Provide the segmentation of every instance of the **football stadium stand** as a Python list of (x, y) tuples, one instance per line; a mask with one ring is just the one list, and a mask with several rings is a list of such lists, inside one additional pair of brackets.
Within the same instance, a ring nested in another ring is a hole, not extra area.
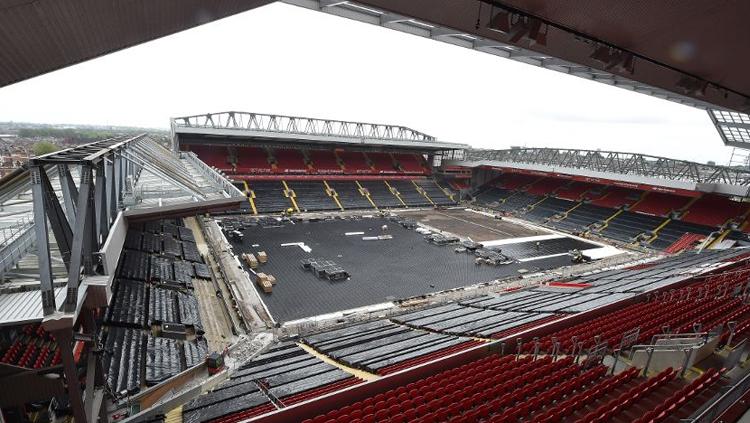
[[(145, 134), (104, 139), (41, 156), (0, 179), (0, 421), (261, 422), (592, 422), (739, 421), (748, 408), (747, 342), (750, 329), (748, 162), (726, 167), (629, 153), (548, 148), (472, 149), (401, 126), (226, 111), (171, 120), (171, 152)], [(641, 2), (638, 7), (609, 0), (585, 3), (587, 7), (548, 7), (526, 0), (488, 1), (284, 0), (290, 4), (432, 39), (706, 110), (725, 145), (745, 150), (750, 142), (748, 58), (741, 54), (748, 38), (747, 4)], [(14, 2), (0, 11), (0, 87), (266, 4), (270, 1), (224, 2), (106, 2), (61, 0), (54, 2)], [(288, 322), (273, 318), (275, 300), (301, 311), (313, 295), (286, 297), (287, 287), (324, 295), (338, 309)], [(373, 294), (367, 306), (339, 311), (344, 303)], [(332, 229), (319, 238), (311, 236), (320, 221)], [(480, 273), (496, 278), (466, 285)], [(281, 230), (276, 246), (270, 231)]]

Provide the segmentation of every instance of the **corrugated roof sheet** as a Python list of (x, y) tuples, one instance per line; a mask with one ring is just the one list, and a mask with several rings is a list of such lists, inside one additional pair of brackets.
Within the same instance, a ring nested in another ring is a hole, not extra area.
[[(0, 295), (0, 326), (21, 324), (41, 321), (43, 315), (42, 308), (41, 293), (37, 290), (29, 291)], [(66, 289), (58, 287), (55, 291), (56, 304), (60, 305), (64, 301)]]

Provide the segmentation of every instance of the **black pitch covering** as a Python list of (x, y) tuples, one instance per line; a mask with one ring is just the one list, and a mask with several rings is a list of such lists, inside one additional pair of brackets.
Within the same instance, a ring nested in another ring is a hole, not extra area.
[[(244, 229), (244, 240), (232, 242), (236, 253), (267, 251), (270, 262), (259, 267), (258, 271), (272, 274), (278, 281), (271, 294), (261, 294), (273, 317), (279, 321), (286, 321), (440, 291), (497, 279), (518, 276), (518, 269), (543, 270), (571, 264), (570, 257), (562, 256), (500, 266), (475, 265), (473, 255), (455, 253), (453, 246), (438, 246), (427, 243), (420, 234), (382, 218), (369, 218), (357, 220), (335, 220), (292, 224), (287, 223), (280, 227), (251, 226)], [(351, 274), (351, 279), (334, 283), (316, 277), (302, 268), (301, 259), (319, 257), (333, 260)], [(363, 241), (362, 235), (346, 236), (345, 232), (365, 232), (364, 236), (373, 236), (385, 233), (394, 236), (391, 240)], [(309, 254), (296, 246), (281, 246), (282, 243), (305, 242), (312, 250)], [(380, 231), (385, 223), (389, 229), (385, 232)]]

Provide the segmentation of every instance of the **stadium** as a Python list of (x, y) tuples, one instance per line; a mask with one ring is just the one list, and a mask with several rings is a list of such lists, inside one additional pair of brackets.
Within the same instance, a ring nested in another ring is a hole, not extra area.
[[(242, 111), (220, 111), (171, 119), (169, 145), (160, 144), (148, 133), (103, 139), (35, 157), (0, 179), (0, 267), (0, 420), (4, 422), (48, 421), (197, 422), (735, 422), (745, 418), (750, 390), (748, 339), (750, 332), (750, 167), (715, 165), (618, 151), (548, 148), (478, 149), (465, 140), (446, 140), (405, 126)], [(293, 5), (417, 35), (630, 90), (707, 111), (726, 146), (748, 149), (747, 57), (735, 57), (750, 33), (738, 20), (748, 6), (668, 6), (645, 2), (631, 9), (610, 1), (547, 8), (526, 0), (429, 2), (286, 0)], [(137, 17), (147, 1), (130, 10), (83, 1), (41, 2), (0, 11), (0, 22), (14, 28), (0, 37), (0, 77), (3, 86), (201, 24), (187, 12), (199, 10), (214, 21), (270, 2), (155, 1), (153, 25), (125, 25), (95, 43), (78, 43), (78, 31), (94, 33)], [(657, 45), (707, 25), (726, 27), (726, 34), (696, 31), (692, 39), (706, 51), (701, 63), (675, 61)], [(73, 29), (33, 36), (34, 25), (18, 25), (15, 20)], [(627, 42), (642, 33), (661, 35), (645, 42)], [(631, 24), (609, 27), (613, 12)], [(101, 26), (81, 25), (96, 19)]]

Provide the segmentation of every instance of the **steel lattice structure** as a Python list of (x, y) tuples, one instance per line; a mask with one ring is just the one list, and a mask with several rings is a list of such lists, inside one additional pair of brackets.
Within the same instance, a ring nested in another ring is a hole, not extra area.
[(484, 161), (540, 165), (552, 168), (566, 168), (581, 169), (625, 175), (633, 175), (670, 180), (678, 180), (701, 183), (725, 184), (739, 186), (750, 186), (750, 171), (722, 166), (716, 166), (633, 153), (589, 150), (537, 148), (514, 148), (503, 150), (487, 150), (479, 149), (467, 150), (465, 160), (471, 162)]
[(172, 119), (172, 128), (182, 127), (214, 129), (230, 129), (250, 131), (306, 135), (383, 140), (412, 141), (430, 142), (437, 141), (434, 137), (406, 127), (392, 125), (313, 118), (231, 111), (175, 118)]

